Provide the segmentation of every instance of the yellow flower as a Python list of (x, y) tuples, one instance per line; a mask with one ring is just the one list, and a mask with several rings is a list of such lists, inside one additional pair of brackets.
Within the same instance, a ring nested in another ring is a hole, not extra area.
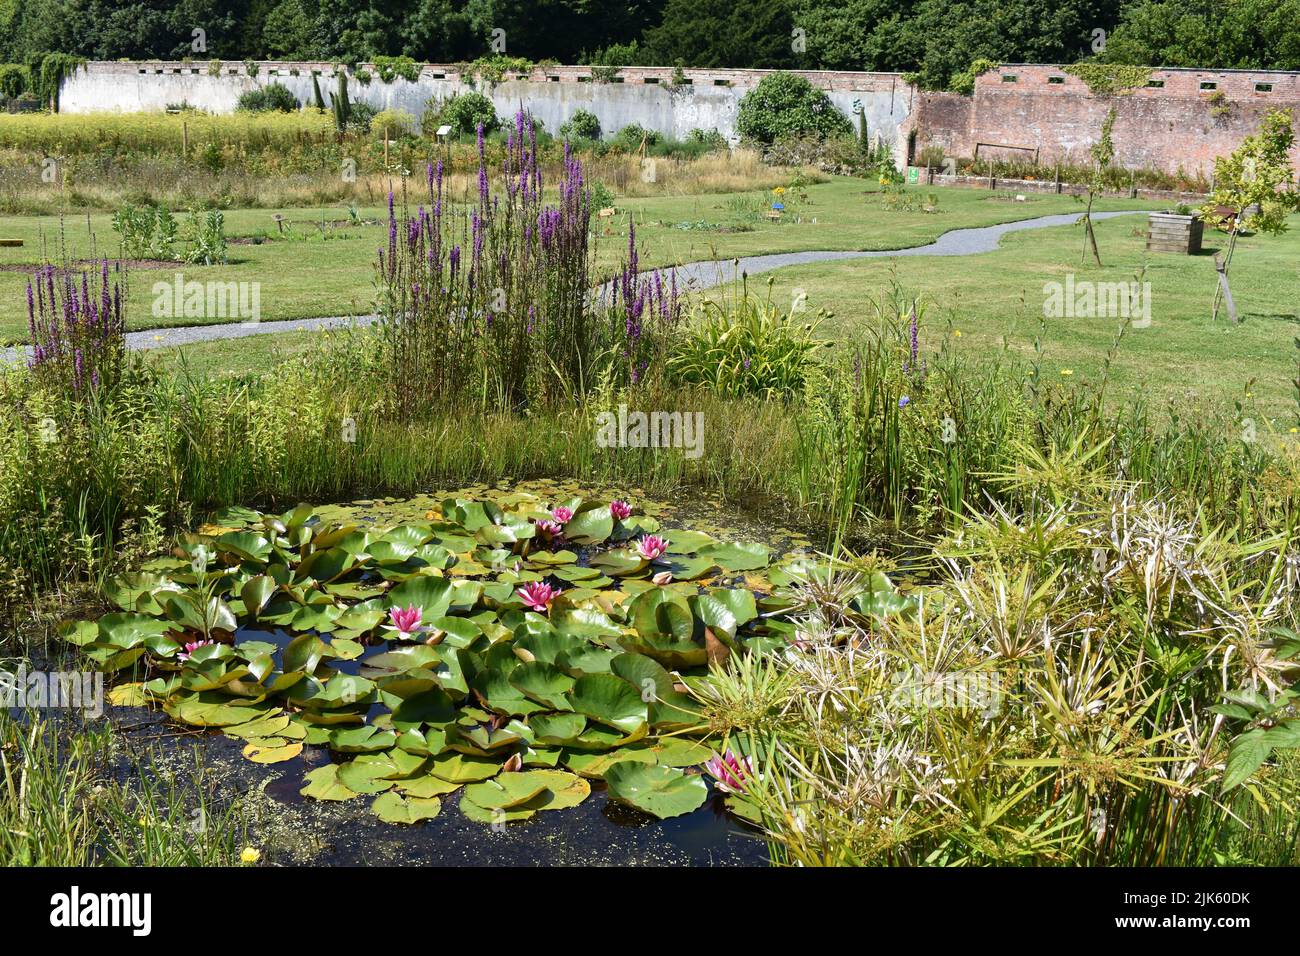
[(1289, 428), (1290, 433), (1295, 434), (1299, 432), (1300, 432), (1300, 428), (1294, 427)]
[(141, 816), (138, 821), (138, 825), (142, 827), (146, 827), (148, 825), (146, 817)]
[(253, 847), (245, 847), (241, 853), (240, 858), (243, 863), (250, 864), (254, 864), (260, 860), (261, 854), (259, 850)]
[(1074, 374), (1073, 369), (1064, 368), (1059, 371), (1062, 376), (1071, 376)]
[(963, 335), (960, 329), (954, 329), (954, 337), (959, 338)]

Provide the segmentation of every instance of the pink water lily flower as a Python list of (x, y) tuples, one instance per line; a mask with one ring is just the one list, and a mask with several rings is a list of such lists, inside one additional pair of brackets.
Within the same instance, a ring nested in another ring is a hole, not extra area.
[(666, 552), (667, 544), (665, 540), (655, 535), (645, 535), (636, 542), (635, 551), (641, 557), (648, 560), (655, 560)]
[(620, 500), (612, 500), (609, 506), (611, 514), (615, 519), (622, 521), (630, 517), (632, 510), (631, 506), (628, 502)]
[(562, 525), (573, 519), (573, 511), (566, 507), (558, 507), (552, 510), (553, 519)]
[(422, 617), (422, 609), (413, 605), (406, 608), (392, 607), (389, 613), (390, 625), (397, 630), (399, 639), (406, 640), (411, 639), (413, 634), (420, 626)]
[(561, 589), (557, 589), (544, 582), (530, 582), (517, 590), (517, 594), (525, 604), (534, 611), (543, 612), (547, 611), (554, 600), (561, 593)]
[(537, 528), (548, 536), (553, 537), (562, 533), (562, 526), (555, 521), (542, 519), (544, 520), (536, 520), (535, 524)]
[(721, 755), (716, 754), (704, 764), (704, 769), (715, 781), (716, 788), (726, 793), (743, 794), (750, 779), (754, 776), (752, 758), (748, 757), (737, 757), (730, 749)]
[(177, 654), (177, 659), (181, 661), (188, 661), (194, 652), (201, 647), (215, 644), (216, 642), (212, 640), (201, 640), (185, 644), (183, 650)]

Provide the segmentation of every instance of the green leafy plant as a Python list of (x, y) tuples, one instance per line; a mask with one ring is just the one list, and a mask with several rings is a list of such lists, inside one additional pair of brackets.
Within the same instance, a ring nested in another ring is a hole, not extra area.
[(425, 114), (426, 118), (425, 123), (426, 128), (435, 128), (441, 125), (449, 125), (456, 133), (472, 135), (481, 124), (485, 132), (491, 132), (499, 126), (499, 119), (491, 99), (482, 93), (475, 91), (468, 91), (456, 95), (438, 104), (436, 108)]
[[(245, 743), (244, 757), (265, 765), (293, 759), (307, 746), (326, 746), (345, 759), (306, 773), (303, 795), (333, 802), (366, 796), (380, 820), (409, 824), (438, 815), (441, 797), (461, 790), (460, 812), (479, 823), (509, 822), (576, 805), (590, 794), (589, 779), (607, 779), (612, 797), (661, 818), (691, 812), (708, 796), (703, 780), (680, 769), (706, 762), (711, 750), (700, 744), (697, 707), (678, 687), (728, 655), (764, 654), (773, 646), (775, 614), (760, 615), (753, 591), (726, 587), (702, 589), (697, 582), (708, 575), (745, 573), (756, 583), (771, 559), (764, 546), (721, 541), (703, 532), (663, 530), (655, 518), (634, 514), (629, 503), (572, 498), (549, 506), (535, 498), (518, 496), (505, 508), (491, 500), (448, 498), (425, 521), (378, 530), (320, 518), (307, 505), (277, 516), (230, 508), (218, 517), (224, 533), (188, 537), (177, 557), (158, 559), (108, 588), (120, 610), (93, 621), (69, 621), (62, 636), (101, 669), (120, 678), (111, 699), (157, 705), (179, 723), (214, 729)], [(601, 603), (598, 594), (618, 587), (630, 601)], [(342, 672), (339, 663), (363, 660), (364, 676)], [(279, 645), (262, 639), (269, 627), (291, 635)], [(382, 701), (390, 712), (381, 720), (370, 717)], [(376, 577), (389, 582), (387, 591), (366, 583)]]
[(797, 399), (808, 385), (816, 366), (816, 352), (828, 344), (815, 338), (816, 326), (829, 315), (821, 310), (810, 320), (794, 308), (782, 311), (772, 301), (772, 284), (769, 280), (767, 296), (762, 299), (750, 291), (745, 280), (730, 295), (696, 304), (688, 316), (685, 335), (676, 344), (667, 364), (670, 377), (683, 384), (702, 386), (728, 396), (755, 396), (786, 400)]
[(419, 81), (420, 67), (413, 59), (407, 56), (375, 56), (373, 64), (380, 79), (385, 84), (391, 84), (396, 78), (400, 77), (411, 83)]
[(592, 141), (599, 140), (601, 136), (601, 128), (599, 120), (594, 113), (585, 109), (577, 109), (567, 121), (560, 126), (559, 131), (561, 138), (568, 140), (587, 140)]
[[(1292, 212), (1300, 208), (1300, 188), (1297, 184), (1289, 155), (1295, 140), (1292, 113), (1288, 110), (1274, 110), (1265, 117), (1258, 132), (1248, 136), (1230, 156), (1215, 158), (1214, 190), (1201, 212), (1212, 221), (1221, 222), (1220, 206), (1232, 210), (1227, 223), (1230, 229), (1229, 246), (1223, 269), (1224, 285), (1236, 249), (1240, 229), (1251, 229), (1272, 235), (1280, 234), (1288, 228), (1286, 218)], [(1214, 302), (1214, 318), (1216, 318), (1224, 286), (1216, 283)]]
[(224, 214), (218, 209), (190, 213), (185, 225), (184, 238), (190, 245), (184, 254), (183, 259), (188, 264), (214, 265), (225, 264), (227, 260), (227, 242), (224, 231)]
[(178, 230), (177, 221), (165, 206), (139, 207), (128, 205), (114, 213), (111, 226), (120, 236), (125, 256), (129, 259), (140, 259), (169, 260), (177, 258), (176, 249)]
[(241, 94), (238, 100), (237, 109), (248, 112), (265, 112), (269, 111), (294, 112), (300, 108), (300, 103), (288, 88), (278, 83), (273, 83)]
[(826, 94), (800, 75), (778, 71), (763, 78), (758, 85), (741, 99), (737, 119), (737, 130), (742, 137), (761, 144), (769, 144), (781, 137), (811, 133), (821, 138), (852, 131), (849, 121), (834, 105)]

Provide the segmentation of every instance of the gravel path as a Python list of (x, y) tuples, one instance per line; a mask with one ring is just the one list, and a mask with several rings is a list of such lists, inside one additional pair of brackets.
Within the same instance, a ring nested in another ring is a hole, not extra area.
[[(1074, 224), (1081, 217), (1078, 213), (1051, 215), (989, 226), (951, 230), (927, 245), (891, 250), (859, 251), (813, 251), (746, 256), (739, 259), (694, 262), (662, 270), (665, 279), (674, 274), (679, 289), (702, 290), (734, 280), (740, 272), (753, 275), (788, 266), (834, 260), (907, 256), (964, 256), (996, 251), (1002, 237), (1008, 233)], [(371, 325), (379, 316), (369, 315), (235, 323), (152, 329), (126, 333), (127, 346), (132, 349), (168, 348), (201, 342), (234, 339), (257, 335)], [(11, 347), (0, 351), (0, 361), (11, 362), (30, 355), (30, 348)], [(1097, 212), (1092, 216), (1098, 220), (1139, 213), (1135, 211)]]

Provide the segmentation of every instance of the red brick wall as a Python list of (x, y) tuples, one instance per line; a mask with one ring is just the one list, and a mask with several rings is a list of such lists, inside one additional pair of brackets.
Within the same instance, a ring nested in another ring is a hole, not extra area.
[[(1291, 107), (1300, 123), (1300, 74), (1259, 71), (1154, 70), (1150, 79), (1164, 82), (1161, 88), (1141, 88), (1108, 97), (1095, 96), (1083, 81), (1058, 67), (1039, 65), (1004, 65), (978, 77), (972, 97), (953, 94), (919, 94), (914, 118), (919, 149), (931, 144), (956, 157), (1035, 158), (1045, 166), (1059, 162), (1086, 165), (1107, 112), (1114, 105), (1116, 118), (1112, 133), (1118, 166), (1211, 176), (1214, 157), (1230, 153), (1245, 136), (1255, 131), (1268, 110)], [(1292, 154), (1295, 165), (1300, 169), (1300, 147)], [(1269, 92), (1258, 91), (1256, 84), (1272, 84)], [(1216, 88), (1202, 90), (1201, 85), (1213, 83)]]

